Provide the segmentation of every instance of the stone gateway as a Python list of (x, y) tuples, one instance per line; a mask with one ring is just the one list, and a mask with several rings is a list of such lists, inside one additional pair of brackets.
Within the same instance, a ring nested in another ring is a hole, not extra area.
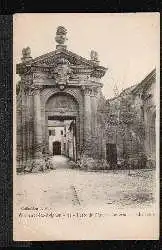
[[(92, 140), (97, 140), (97, 108), (100, 101), (102, 85), (99, 80), (105, 75), (107, 68), (100, 66), (95, 53), (90, 53), (95, 55), (88, 60), (67, 50), (65, 43), (66, 39), (66, 30), (62, 27), (58, 27), (56, 34), (56, 41), (58, 44), (55, 51), (49, 53), (34, 59), (31, 56), (30, 48), (23, 49), (22, 63), (17, 65), (17, 73), (21, 78), (19, 92), (17, 98), (17, 157), (18, 165), (24, 166), (28, 160), (34, 159), (38, 159), (42, 157), (42, 152), (49, 152), (49, 130), (50, 126), (61, 126), (65, 129), (68, 129), (68, 123), (75, 121), (75, 134), (71, 140), (75, 140), (75, 153), (70, 157), (74, 160), (80, 159), (81, 154), (85, 154), (90, 157), (93, 157)], [(64, 142), (65, 146), (64, 151), (65, 156), (69, 154), (68, 149), (70, 145), (70, 134), (68, 138), (64, 138)], [(51, 120), (54, 123), (51, 125)]]
[[(68, 50), (65, 44), (67, 39), (67, 31), (64, 27), (59, 26), (56, 32), (56, 39), (57, 44), (55, 50), (46, 54), (32, 59), (32, 52), (29, 47), (22, 49), (22, 62), (18, 64), (16, 69), (21, 79), (17, 85), (17, 168), (25, 169), (27, 165), (31, 165), (36, 162), (42, 161), (44, 155), (49, 155), (62, 154), (68, 157), (75, 162), (85, 157), (107, 161), (111, 167), (118, 167), (122, 161), (130, 161), (140, 155), (138, 149), (140, 149), (140, 153), (148, 159), (155, 161), (155, 114), (154, 93), (152, 93), (155, 85), (155, 70), (141, 83), (124, 91), (116, 97), (107, 101), (102, 93), (102, 89), (103, 85), (100, 81), (107, 71), (107, 68), (101, 66), (98, 57), (98, 53), (92, 50), (90, 54), (90, 59), (86, 59)], [(148, 118), (150, 122), (148, 126)]]

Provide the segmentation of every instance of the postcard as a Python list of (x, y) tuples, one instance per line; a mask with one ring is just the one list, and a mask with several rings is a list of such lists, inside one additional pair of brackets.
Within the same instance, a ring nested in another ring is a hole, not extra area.
[(160, 13), (148, 13), (39, 13), (13, 14), (13, 70), (14, 74), (13, 113), (14, 124), (13, 129), (14, 152), (13, 168), (14, 172), (13, 181), (13, 241), (20, 241), (101, 240), (159, 240), (159, 129), (160, 89), (159, 65), (160, 39)]

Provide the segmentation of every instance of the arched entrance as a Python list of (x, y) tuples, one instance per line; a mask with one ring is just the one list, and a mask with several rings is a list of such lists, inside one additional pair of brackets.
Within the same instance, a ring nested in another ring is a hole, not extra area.
[(61, 142), (57, 141), (54, 141), (53, 144), (53, 155), (61, 155)]
[(80, 122), (79, 109), (79, 105), (75, 98), (69, 94), (63, 92), (59, 92), (49, 97), (45, 105), (45, 132), (46, 136), (45, 138), (47, 147), (49, 152), (54, 155), (65, 155), (73, 160), (77, 160), (78, 156), (79, 149), (80, 143)]

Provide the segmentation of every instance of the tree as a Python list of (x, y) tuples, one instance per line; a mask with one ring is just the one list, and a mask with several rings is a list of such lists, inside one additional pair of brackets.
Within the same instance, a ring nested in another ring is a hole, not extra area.
[(119, 135), (121, 139), (122, 137), (123, 149), (123, 159), (125, 159), (127, 163), (131, 161), (132, 157), (135, 157), (144, 151), (144, 133), (144, 123), (143, 118), (136, 108), (135, 108), (133, 104), (133, 99), (131, 98), (131, 94), (126, 96), (120, 96), (111, 102), (109, 112), (106, 112), (104, 118), (106, 137), (110, 137), (113, 133), (116, 133), (116, 144), (118, 144), (118, 137)]

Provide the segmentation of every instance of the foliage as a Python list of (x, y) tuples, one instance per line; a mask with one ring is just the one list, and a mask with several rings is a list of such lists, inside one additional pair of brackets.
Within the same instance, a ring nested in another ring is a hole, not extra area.
[(110, 169), (110, 165), (105, 161), (107, 160), (101, 159), (102, 160), (92, 158), (90, 157), (82, 156), (80, 160), (77, 163), (78, 168), (82, 170), (106, 170)]
[(142, 142), (144, 138), (145, 134), (144, 126), (144, 122), (143, 118), (139, 112), (133, 107), (131, 98), (127, 97), (128, 98), (123, 98), (116, 103), (112, 104), (110, 111), (111, 112), (106, 112), (104, 124), (105, 122), (105, 127), (106, 133), (111, 133), (112, 128), (116, 129), (122, 135), (123, 139), (128, 139), (128, 133), (130, 132), (132, 139), (136, 138), (139, 142), (141, 141)]

